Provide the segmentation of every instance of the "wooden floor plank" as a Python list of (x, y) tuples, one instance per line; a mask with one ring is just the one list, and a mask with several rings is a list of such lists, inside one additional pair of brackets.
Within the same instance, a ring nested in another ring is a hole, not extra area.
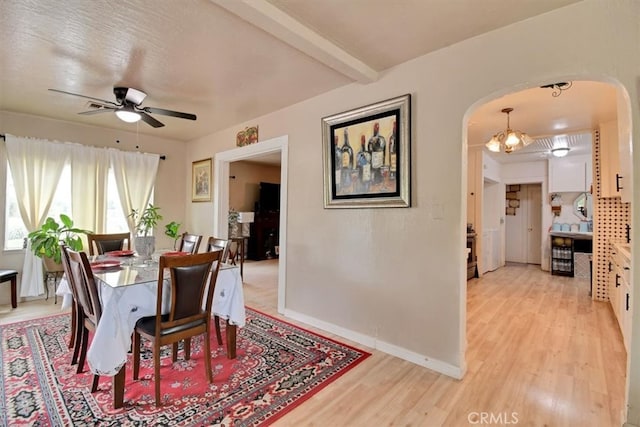
[[(276, 422), (274, 426), (378, 426), (393, 425), (416, 426), (469, 426), (471, 418), (484, 411), (502, 419), (515, 414), (521, 426), (620, 426), (625, 384), (626, 354), (610, 304), (590, 300), (588, 280), (554, 276), (531, 265), (510, 265), (467, 282), (467, 374), (463, 380), (455, 380), (405, 361), (301, 324), (307, 328), (372, 352), (372, 356)], [(246, 262), (244, 272), (245, 303), (249, 306), (277, 317), (277, 260)], [(51, 300), (19, 303), (18, 309), (0, 308), (0, 324), (58, 313), (60, 307)]]

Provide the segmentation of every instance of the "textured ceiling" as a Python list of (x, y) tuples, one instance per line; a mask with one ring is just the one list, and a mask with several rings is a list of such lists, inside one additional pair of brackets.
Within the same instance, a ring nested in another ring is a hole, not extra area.
[[(171, 0), (64, 0), (5, 0), (0, 2), (0, 110), (31, 114), (81, 123), (144, 133), (187, 141), (243, 122), (353, 82), (364, 84), (375, 80), (378, 74), (405, 61), (474, 36), (571, 3), (577, 0), (289, 0), (193, 0), (188, 2)], [(155, 129), (143, 123), (126, 125), (110, 113), (77, 115), (87, 109), (87, 99), (51, 92), (46, 89), (53, 88), (111, 101), (114, 86), (134, 87), (149, 94), (142, 105), (197, 114), (196, 122), (154, 115), (167, 126)]]

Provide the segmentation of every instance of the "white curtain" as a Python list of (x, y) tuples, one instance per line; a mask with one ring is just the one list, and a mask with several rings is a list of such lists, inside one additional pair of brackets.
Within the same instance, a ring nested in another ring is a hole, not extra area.
[(78, 144), (69, 144), (72, 178), (71, 176), (72, 208), (74, 226), (92, 231), (96, 233), (106, 233), (106, 207), (107, 185), (109, 165), (109, 153), (104, 149), (99, 149)]
[[(68, 157), (68, 153), (63, 144), (53, 144), (49, 141), (31, 138), (16, 137), (8, 134), (5, 137), (8, 161), (15, 187), (20, 213), (26, 228), (30, 232), (38, 228), (44, 223), (62, 172)], [(42, 260), (33, 254), (28, 243), (23, 266), (20, 296), (25, 297), (41, 295), (44, 291)]]
[(146, 208), (150, 198), (155, 182), (159, 160), (159, 155), (142, 153), (128, 152), (113, 150), (109, 150), (111, 162), (114, 173), (120, 199), (123, 210), (128, 219), (128, 225), (133, 237), (136, 235), (134, 221), (129, 216), (134, 209), (140, 212)]

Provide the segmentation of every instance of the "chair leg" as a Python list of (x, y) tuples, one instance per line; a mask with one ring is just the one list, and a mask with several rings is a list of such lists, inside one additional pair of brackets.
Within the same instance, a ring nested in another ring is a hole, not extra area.
[(236, 347), (237, 325), (231, 325), (227, 319), (226, 325), (226, 329), (227, 347), (228, 358), (232, 359), (236, 358)]
[(134, 331), (133, 338), (133, 380), (137, 380), (139, 376), (140, 354), (140, 350), (141, 338), (140, 334)]
[(178, 352), (178, 342), (176, 342), (172, 344), (172, 362), (174, 362), (174, 364), (177, 360)]
[(91, 392), (92, 393), (96, 392), (98, 390), (99, 376), (99, 375), (94, 374), (93, 376)]
[(222, 339), (220, 327), (220, 320), (219, 316), (215, 315), (214, 317), (215, 329), (217, 341), (218, 345), (222, 345)]
[(11, 289), (11, 305), (13, 309), (17, 308), (17, 276), (13, 276), (10, 283)]
[(213, 383), (213, 377), (211, 367), (211, 361), (210, 338), (210, 331), (208, 327), (204, 336), (205, 345), (204, 346), (204, 353), (203, 355), (205, 363), (206, 375), (209, 383)]
[(153, 350), (154, 358), (154, 371), (155, 393), (155, 403), (156, 407), (161, 407), (160, 394), (160, 347), (157, 340), (154, 343), (154, 352)]
[(189, 337), (190, 338), (185, 338), (184, 343), (184, 358), (185, 360), (189, 360), (190, 358), (191, 342), (191, 338)]
[(81, 337), (82, 335), (81, 342), (81, 346), (79, 358), (78, 362), (77, 373), (79, 374), (83, 372), (84, 368), (84, 364), (86, 357), (88, 341), (88, 329), (85, 327), (83, 327)]
[(78, 358), (81, 350), (83, 329), (84, 317), (82, 310), (76, 305), (75, 322), (75, 328), (73, 332), (74, 348), (71, 365), (78, 363)]
[(70, 337), (69, 341), (68, 348), (73, 348), (74, 346), (75, 341), (76, 337), (76, 309), (75, 300), (73, 303), (72, 301), (71, 320)]

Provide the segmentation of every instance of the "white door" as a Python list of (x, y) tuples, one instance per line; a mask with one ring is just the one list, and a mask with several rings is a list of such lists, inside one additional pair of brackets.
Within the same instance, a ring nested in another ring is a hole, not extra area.
[(541, 264), (542, 240), (541, 234), (542, 220), (542, 193), (540, 184), (533, 184), (531, 185), (526, 185), (527, 193), (528, 210), (527, 215), (527, 263), (532, 264)]
[(541, 247), (542, 207), (541, 184), (522, 184), (519, 189), (518, 196), (519, 205), (515, 210), (515, 215), (506, 215), (505, 233), (506, 235), (505, 248), (506, 252), (505, 257), (507, 262), (541, 264)]

